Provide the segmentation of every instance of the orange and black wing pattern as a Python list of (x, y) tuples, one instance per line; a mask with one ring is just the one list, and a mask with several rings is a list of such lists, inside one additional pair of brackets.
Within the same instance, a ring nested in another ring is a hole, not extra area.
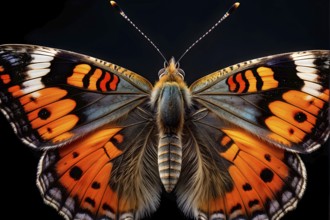
[(157, 130), (152, 121), (145, 119), (151, 117), (143, 108), (136, 108), (129, 114), (124, 122), (113, 125), (106, 125), (63, 147), (47, 150), (40, 160), (37, 183), (45, 202), (56, 209), (66, 219), (101, 219), (105, 220), (128, 219), (137, 219), (155, 211), (159, 205), (161, 190), (162, 190), (157, 165), (157, 139), (153, 138), (157, 135)]
[(29, 45), (1, 45), (0, 50), (0, 109), (11, 123), (15, 132), (24, 143), (34, 148), (49, 148), (63, 145), (76, 139), (106, 124), (117, 120), (147, 100), (152, 86), (146, 79), (128, 70), (114, 64), (76, 53), (45, 47)]
[(306, 173), (304, 165), (298, 155), (277, 147), (262, 140), (248, 131), (230, 125), (211, 112), (204, 108), (193, 114), (186, 127), (186, 138), (190, 134), (195, 134), (183, 140), (183, 151), (182, 174), (179, 180), (176, 190), (178, 197), (178, 204), (185, 213), (191, 213), (203, 220), (264, 219), (278, 219), (290, 210), (294, 209), (304, 193), (306, 182)]
[(325, 142), (330, 133), (329, 124), (329, 81), (330, 51), (307, 51), (283, 54), (266, 57), (245, 62), (217, 71), (198, 80), (190, 87), (195, 101), (216, 114), (221, 118), (229, 123), (235, 124), (241, 128), (276, 146), (295, 152), (310, 152), (316, 149)]

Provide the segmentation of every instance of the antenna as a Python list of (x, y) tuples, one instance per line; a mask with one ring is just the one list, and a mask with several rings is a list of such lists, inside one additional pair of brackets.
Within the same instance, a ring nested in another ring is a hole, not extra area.
[(186, 50), (181, 56), (178, 60), (177, 63), (179, 63), (179, 62), (192, 48), (204, 38), (211, 32), (222, 22), (238, 8), (240, 4), (239, 2), (235, 2), (231, 7), (216, 23), (206, 32), (199, 38), (187, 49)]
[(144, 34), (129, 18), (125, 13), (119, 6), (115, 1), (110, 1), (111, 6), (127, 21), (149, 42), (157, 51), (162, 57), (164, 59), (165, 63), (168, 63), (167, 59), (165, 57), (160, 50), (153, 42), (153, 41)]

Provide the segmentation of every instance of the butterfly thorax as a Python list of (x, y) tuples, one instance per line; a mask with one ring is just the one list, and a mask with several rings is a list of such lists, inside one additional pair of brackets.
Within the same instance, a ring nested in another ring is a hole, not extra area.
[(167, 192), (171, 192), (174, 188), (180, 176), (182, 159), (182, 143), (181, 138), (184, 121), (185, 112), (190, 106), (191, 101), (190, 92), (187, 86), (183, 80), (183, 71), (177, 67), (173, 58), (170, 61), (168, 66), (160, 71), (160, 79), (156, 84), (152, 92), (151, 101), (151, 105), (154, 109), (156, 113), (157, 126), (159, 131), (158, 154), (158, 167), (161, 180)]

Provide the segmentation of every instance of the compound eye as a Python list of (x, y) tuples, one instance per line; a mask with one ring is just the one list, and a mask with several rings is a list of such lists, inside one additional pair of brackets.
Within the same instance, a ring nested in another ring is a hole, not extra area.
[(158, 73), (159, 79), (165, 75), (166, 73), (166, 68), (161, 68), (163, 69), (160, 69)]
[(178, 74), (183, 80), (185, 76), (185, 72), (181, 69), (178, 69), (177, 75)]

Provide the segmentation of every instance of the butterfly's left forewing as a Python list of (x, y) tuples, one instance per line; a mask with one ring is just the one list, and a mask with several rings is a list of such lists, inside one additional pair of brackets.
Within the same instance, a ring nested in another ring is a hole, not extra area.
[(31, 45), (2, 45), (0, 49), (0, 108), (10, 122), (15, 132), (23, 142), (34, 148), (47, 148), (63, 145), (80, 137), (106, 124), (117, 120), (139, 105), (147, 100), (152, 86), (149, 82), (140, 76), (128, 70), (116, 65), (83, 55), (61, 50)]

